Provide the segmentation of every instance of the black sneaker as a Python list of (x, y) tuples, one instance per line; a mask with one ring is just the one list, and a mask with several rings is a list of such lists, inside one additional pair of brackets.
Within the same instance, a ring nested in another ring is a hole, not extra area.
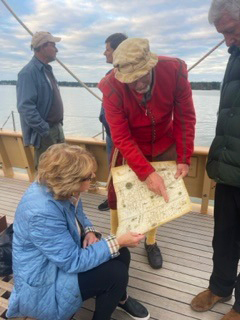
[(136, 300), (128, 296), (128, 297), (125, 303), (123, 304), (119, 303), (117, 308), (123, 311), (129, 315), (132, 319), (139, 320), (147, 320), (150, 318), (150, 314), (146, 308), (140, 303)]
[(109, 210), (108, 201), (109, 200), (106, 200), (98, 206), (98, 210), (102, 211), (106, 211)]
[(157, 243), (155, 243), (152, 245), (147, 245), (145, 240), (145, 247), (147, 254), (149, 265), (154, 269), (158, 269), (162, 268), (163, 260), (162, 255), (160, 249), (157, 245)]

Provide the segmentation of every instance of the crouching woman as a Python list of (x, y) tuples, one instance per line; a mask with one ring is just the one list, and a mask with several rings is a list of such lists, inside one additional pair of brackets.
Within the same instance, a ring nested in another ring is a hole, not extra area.
[(52, 146), (41, 156), (38, 169), (37, 181), (30, 186), (22, 198), (17, 208), (14, 222), (13, 255), (14, 288), (10, 298), (9, 307), (7, 317), (30, 317), (45, 320), (68, 320), (80, 308), (84, 300), (96, 296), (95, 312), (93, 316), (93, 320), (108, 320), (117, 306), (135, 319), (149, 319), (149, 314), (145, 307), (135, 300), (127, 295), (128, 271), (130, 260), (130, 255), (127, 247), (136, 247), (144, 236), (130, 232), (120, 237), (110, 236), (103, 238), (95, 230), (83, 211), (80, 195), (89, 188), (91, 179), (95, 176), (96, 164), (91, 154), (77, 146), (70, 146), (66, 144), (58, 144)]

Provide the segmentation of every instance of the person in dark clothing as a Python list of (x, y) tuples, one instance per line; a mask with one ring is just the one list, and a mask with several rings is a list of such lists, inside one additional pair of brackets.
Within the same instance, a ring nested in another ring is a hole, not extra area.
[(49, 63), (55, 60), (58, 50), (56, 47), (56, 42), (60, 42), (61, 38), (52, 36), (49, 32), (45, 32), (41, 31), (34, 34), (31, 43), (31, 49), (34, 50), (34, 55), (30, 62), (19, 72), (17, 84), (17, 106), (20, 116), (24, 145), (27, 146), (31, 145), (34, 146), (34, 155), (35, 169), (37, 169), (40, 155), (52, 144), (65, 142), (62, 126), (63, 122), (63, 104), (57, 82), (53, 74), (52, 69)]
[(221, 96), (215, 137), (210, 148), (207, 166), (207, 171), (210, 178), (216, 181), (214, 216), (215, 226), (214, 224), (213, 249), (213, 270), (210, 279), (208, 289), (200, 293), (192, 300), (191, 305), (192, 309), (199, 312), (210, 310), (216, 303), (230, 300), (235, 287), (235, 301), (232, 308), (221, 320), (240, 320), (240, 274), (237, 275), (240, 247), (240, 179), (240, 112), (240, 0), (213, 0), (211, 6), (209, 13), (209, 21), (214, 24), (218, 32), (224, 36), (230, 55), (223, 82), (221, 92)]
[[(104, 52), (104, 54), (106, 57), (106, 62), (112, 64), (113, 62), (113, 57), (112, 55), (114, 51), (118, 46), (121, 42), (127, 39), (126, 35), (122, 33), (115, 33), (111, 35), (105, 40), (105, 42), (106, 48)], [(110, 166), (110, 160), (112, 149), (113, 142), (112, 142), (110, 129), (105, 116), (105, 112), (103, 106), (101, 108), (99, 119), (100, 121), (103, 125), (105, 129), (106, 133), (106, 143), (108, 162)], [(109, 210), (108, 200), (107, 199), (101, 203), (97, 208), (101, 211), (105, 211)], [(107, 74), (111, 71), (110, 69)]]

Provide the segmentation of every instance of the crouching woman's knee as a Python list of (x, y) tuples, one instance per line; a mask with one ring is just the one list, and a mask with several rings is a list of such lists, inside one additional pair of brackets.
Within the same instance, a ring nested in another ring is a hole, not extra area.
[(112, 280), (112, 283), (116, 283), (114, 284), (123, 290), (123, 291), (127, 289), (126, 288), (128, 283), (129, 276), (128, 272), (128, 268), (125, 264), (120, 261), (116, 260), (113, 260), (111, 264), (111, 269), (108, 271), (110, 271), (108, 275)]

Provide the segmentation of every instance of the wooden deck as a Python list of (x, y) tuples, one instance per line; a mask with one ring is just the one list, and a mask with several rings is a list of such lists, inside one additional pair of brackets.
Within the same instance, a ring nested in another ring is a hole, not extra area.
[[(196, 319), (217, 320), (230, 310), (232, 301), (215, 306), (212, 311), (204, 313), (198, 313), (191, 310), (189, 304), (193, 296), (208, 286), (208, 281), (212, 267), (212, 250), (211, 246), (213, 226), (213, 221), (212, 216), (195, 213), (191, 213), (166, 224), (159, 228), (157, 237), (158, 243), (161, 248), (164, 260), (164, 264), (162, 270), (153, 270), (148, 264), (146, 258), (145, 251), (142, 244), (137, 248), (131, 250), (132, 259), (130, 271), (129, 294), (145, 304), (151, 314), (151, 319), (164, 320), (185, 320)], [(7, 215), (7, 219), (9, 223), (13, 221), (15, 209), (25, 189), (26, 189), (30, 183), (13, 179), (0, 177), (0, 215)], [(104, 198), (103, 196), (87, 193), (82, 196), (83, 204), (86, 213), (93, 223), (104, 235), (108, 234), (109, 226), (109, 211), (101, 212), (97, 210), (97, 206)], [(9, 277), (5, 281), (5, 286), (0, 281), (0, 319), (5, 319), (4, 312), (7, 304), (9, 283)], [(73, 319), (80, 320), (90, 320), (92, 317), (92, 311), (94, 308), (94, 300), (90, 299), (84, 303), (83, 308), (75, 315)], [(120, 311), (115, 311), (112, 317), (115, 320), (126, 320), (130, 319), (128, 316)]]

